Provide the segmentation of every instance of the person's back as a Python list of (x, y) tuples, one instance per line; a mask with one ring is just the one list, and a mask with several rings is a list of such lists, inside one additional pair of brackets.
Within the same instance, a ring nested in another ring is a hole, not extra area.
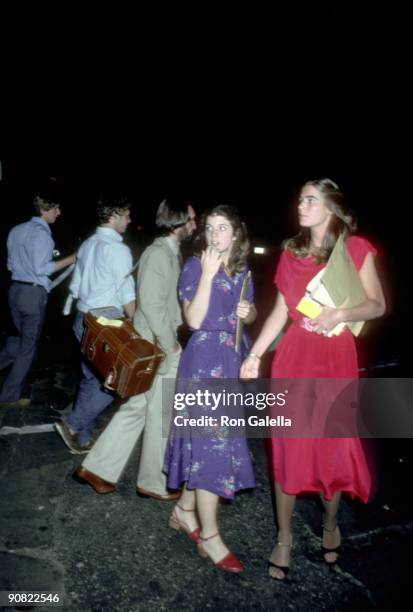
[(94, 308), (116, 305), (121, 309), (123, 293), (131, 290), (133, 283), (132, 277), (128, 278), (128, 274), (132, 268), (132, 259), (130, 250), (119, 238), (114, 230), (102, 227), (98, 227), (95, 233), (83, 243), (78, 252), (78, 261), (73, 280), (71, 284), (71, 289), (78, 299), (77, 306), (78, 310), (85, 313)]
[[(130, 204), (123, 197), (115, 200), (102, 198), (97, 207), (97, 213), (100, 224), (97, 228), (95, 234), (86, 240), (79, 249), (78, 260), (70, 287), (71, 295), (77, 299), (77, 314), (72, 328), (79, 343), (81, 342), (85, 327), (84, 317), (91, 309), (113, 306), (131, 319), (135, 311), (135, 288), (132, 274), (132, 258), (130, 250), (123, 242), (122, 236), (130, 222)], [(56, 429), (71, 452), (79, 454), (88, 451), (93, 445), (92, 437), (98, 416), (113, 402), (113, 394), (102, 386), (102, 382), (97, 378), (86, 360), (82, 358), (81, 366), (83, 375), (72, 412), (56, 424)]]
[(75, 262), (76, 256), (72, 255), (58, 261), (53, 261), (54, 242), (51, 234), (50, 225), (54, 223), (61, 214), (59, 204), (53, 199), (38, 194), (34, 199), (35, 215), (27, 222), (17, 225), (10, 231), (7, 242), (8, 252), (7, 266), (11, 274), (12, 281), (9, 291), (9, 305), (12, 318), (19, 335), (8, 338), (0, 353), (0, 370), (13, 363), (13, 365), (4, 382), (0, 395), (0, 403), (4, 406), (24, 406), (30, 404), (30, 399), (22, 396), (29, 371), (35, 356), (44, 321), (48, 296), (51, 289), (50, 275), (55, 272)]
[(152, 340), (155, 334), (163, 347), (167, 352), (176, 341), (176, 329), (182, 322), (181, 312), (177, 296), (177, 282), (180, 270), (179, 260), (172, 251), (167, 237), (160, 237), (147, 247), (140, 258), (137, 279), (137, 299), (139, 306), (134, 317), (134, 324), (137, 330), (148, 340)]

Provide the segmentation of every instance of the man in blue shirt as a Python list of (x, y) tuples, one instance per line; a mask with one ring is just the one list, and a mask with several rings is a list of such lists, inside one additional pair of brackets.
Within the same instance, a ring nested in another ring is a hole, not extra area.
[(50, 275), (68, 266), (76, 261), (76, 254), (71, 255), (59, 261), (53, 261), (54, 242), (52, 238), (50, 226), (57, 220), (61, 213), (59, 204), (55, 200), (39, 193), (34, 199), (36, 216), (32, 217), (30, 221), (17, 225), (10, 231), (7, 242), (8, 256), (7, 264), (12, 276), (12, 282), (8, 294), (11, 316), (19, 334), (17, 337), (9, 337), (0, 352), (0, 370), (13, 364), (5, 380), (0, 393), (0, 407), (25, 406), (30, 405), (30, 399), (22, 397), (25, 382), (35, 356), (44, 321), (48, 296), (51, 286)]
[[(77, 300), (77, 315), (72, 328), (80, 344), (84, 329), (84, 314), (93, 309), (112, 306), (132, 319), (135, 312), (136, 300), (135, 283), (131, 273), (133, 265), (130, 249), (123, 242), (122, 236), (130, 222), (130, 204), (124, 199), (115, 200), (102, 198), (97, 207), (97, 213), (100, 224), (95, 233), (82, 244), (78, 252), (77, 263), (70, 286), (71, 293)], [(72, 453), (78, 454), (89, 451), (92, 443), (91, 439), (98, 415), (113, 401), (114, 395), (103, 387), (101, 382), (89, 367), (86, 361), (82, 359), (82, 371), (83, 375), (72, 413), (65, 417), (54, 426)]]

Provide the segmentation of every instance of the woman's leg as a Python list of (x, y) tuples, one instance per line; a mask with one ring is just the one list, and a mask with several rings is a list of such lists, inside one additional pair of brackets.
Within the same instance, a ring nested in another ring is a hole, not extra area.
[(180, 498), (174, 508), (173, 515), (188, 528), (189, 532), (192, 532), (199, 527), (199, 524), (196, 511), (196, 499), (195, 490), (188, 490), (185, 484)]
[[(341, 542), (341, 537), (337, 522), (337, 517), (338, 509), (341, 498), (341, 492), (336, 492), (331, 500), (326, 500), (321, 492), (320, 496), (324, 509), (325, 513), (323, 525), (323, 546), (328, 549), (333, 549), (339, 546)], [(338, 556), (338, 552), (324, 553), (325, 562), (330, 563), (336, 563)]]
[[(278, 526), (278, 541), (271, 554), (270, 561), (276, 565), (280, 566), (289, 567), (291, 555), (292, 536), (291, 531), (291, 523), (296, 497), (295, 495), (289, 495), (283, 492), (279, 484), (275, 482), (276, 503)], [(278, 568), (270, 566), (269, 573), (271, 577), (281, 580), (285, 578), (285, 572)]]
[[(201, 525), (202, 546), (214, 562), (217, 563), (226, 556), (230, 552), (224, 543), (219, 533), (217, 518), (217, 513), (219, 497), (212, 492), (201, 489), (196, 489), (196, 499), (198, 514)], [(217, 537), (211, 537), (217, 535)]]

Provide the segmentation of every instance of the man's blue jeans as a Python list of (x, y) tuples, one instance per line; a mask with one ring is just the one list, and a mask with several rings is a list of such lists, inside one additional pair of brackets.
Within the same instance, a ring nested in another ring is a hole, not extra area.
[[(83, 446), (90, 440), (95, 427), (97, 418), (112, 402), (114, 398), (113, 393), (103, 388), (101, 381), (96, 377), (94, 373), (89, 367), (83, 355), (82, 360), (81, 367), (83, 375), (75, 401), (72, 413), (62, 419), (70, 429), (78, 434), (78, 438), (79, 444)], [(84, 330), (84, 313), (78, 312), (73, 325), (73, 330), (78, 341), (81, 343)]]
[(21, 399), (24, 386), (31, 367), (36, 355), (39, 341), (44, 322), (48, 297), (47, 290), (43, 286), (12, 282), (8, 294), (11, 316), (20, 336), (8, 338), (0, 353), (0, 370), (13, 363), (13, 365), (4, 382), (0, 395), (0, 402), (11, 402)]

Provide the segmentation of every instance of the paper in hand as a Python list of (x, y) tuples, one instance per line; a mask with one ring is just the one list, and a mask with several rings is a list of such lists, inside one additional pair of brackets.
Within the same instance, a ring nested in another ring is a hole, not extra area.
[[(339, 237), (325, 268), (318, 272), (308, 284), (306, 288), (306, 293), (295, 308), (311, 319), (319, 315), (323, 306), (339, 308), (350, 308), (363, 302), (366, 298), (365, 292), (358, 273), (350, 256), (342, 236)], [(328, 336), (339, 335), (346, 324), (355, 336), (359, 334), (365, 321), (340, 323), (329, 332)]]

